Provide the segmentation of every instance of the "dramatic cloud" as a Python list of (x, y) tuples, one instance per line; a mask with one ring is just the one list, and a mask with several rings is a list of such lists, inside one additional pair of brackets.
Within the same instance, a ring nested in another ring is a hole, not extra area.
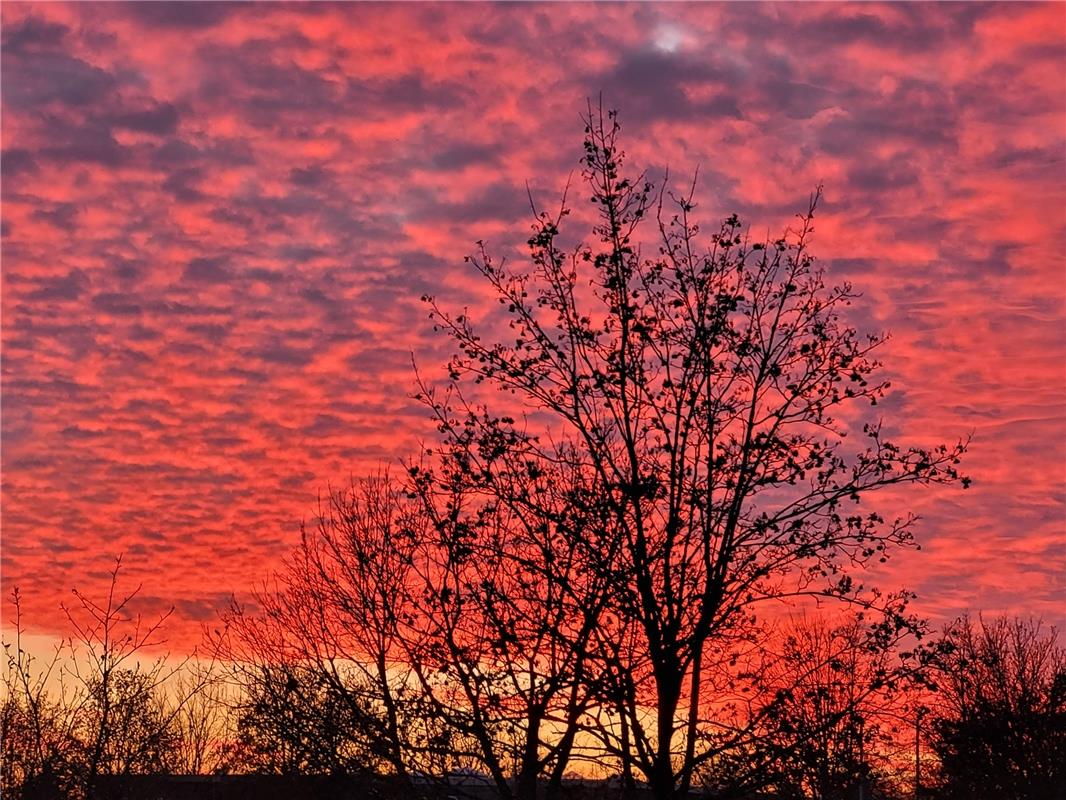
[(737, 210), (759, 235), (785, 227), (818, 183), (826, 186), (815, 247), (834, 280), (851, 280), (862, 293), (855, 322), (893, 335), (882, 354), (896, 391), (884, 412), (903, 439), (927, 443), (972, 434), (972, 489), (909, 494), (924, 549), (893, 562), (877, 580), (919, 590), (921, 610), (940, 620), (967, 608), (1034, 612), (1061, 623), (1064, 553), (1064, 184), (1062, 7), (1057, 5), (565, 4), (3, 4), (3, 584), (20, 585), (42, 625), (59, 627), (58, 604), (72, 584), (92, 593), (117, 554), (156, 606), (166, 597), (178, 607), (172, 640), (187, 645), (229, 591), (245, 592), (279, 563), (326, 487), (410, 454), (434, 432), (412, 393), (412, 357), (433, 378), (443, 353), (418, 297), (427, 292), (456, 307), (477, 306), (481, 294), (462, 257), (483, 239), (498, 253), (520, 258), (529, 218), (527, 185), (541, 204), (553, 202), (580, 159), (581, 111), (590, 96), (620, 109), (628, 156), (652, 175), (701, 173), (700, 207), (708, 223)]

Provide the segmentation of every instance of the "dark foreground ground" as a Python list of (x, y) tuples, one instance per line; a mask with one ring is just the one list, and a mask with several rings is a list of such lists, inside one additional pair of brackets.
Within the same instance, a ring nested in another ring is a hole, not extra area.
[[(412, 794), (410, 789), (386, 778), (357, 777), (248, 775), (147, 775), (102, 777), (99, 781), (96, 793), (98, 800), (304, 800), (456, 800), (494, 800), (498, 796), (492, 785), (476, 779), (458, 778), (449, 787), (427, 784)], [(624, 800), (621, 787), (612, 782), (576, 781), (564, 785), (564, 797), (569, 800)], [(650, 791), (640, 788), (625, 795), (625, 800), (652, 800)], [(869, 788), (863, 793), (856, 787), (846, 800), (862, 800), (870, 795)], [(691, 800), (710, 800), (715, 796), (694, 789), (690, 794)], [(27, 793), (26, 800), (45, 800), (46, 796)], [(753, 795), (747, 800), (774, 800), (768, 795)]]
[[(476, 780), (459, 780), (449, 787), (427, 784), (418, 788), (413, 797), (411, 790), (386, 779), (373, 778), (310, 776), (240, 775), (203, 776), (199, 775), (145, 775), (101, 778), (98, 787), (98, 800), (253, 800), (403, 800), (494, 800), (499, 796), (492, 785)], [(621, 800), (622, 794), (620, 787), (603, 782), (569, 783), (565, 788), (565, 800)], [(650, 800), (651, 794), (644, 790), (638, 789), (627, 796), (633, 800)]]
[[(459, 780), (449, 787), (427, 784), (419, 788), (413, 797), (411, 790), (386, 779), (349, 777), (249, 775), (158, 775), (101, 777), (98, 787), (98, 800), (253, 800), (403, 800), (494, 800), (499, 796), (492, 785), (476, 780)], [(565, 788), (565, 800), (621, 800), (622, 792), (618, 786), (600, 782), (569, 783)], [(632, 800), (650, 800), (651, 794), (644, 790), (638, 789), (627, 796)]]

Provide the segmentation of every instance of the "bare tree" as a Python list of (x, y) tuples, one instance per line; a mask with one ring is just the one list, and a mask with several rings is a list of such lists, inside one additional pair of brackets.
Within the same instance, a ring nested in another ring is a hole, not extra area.
[[(354, 749), (347, 765), (388, 770), (405, 780), (411, 772), (443, 779), (454, 769), (472, 769), (488, 773), (502, 796), (536, 797), (538, 780), (547, 774), (550, 793), (559, 791), (590, 696), (585, 653), (597, 627), (597, 610), (575, 605), (574, 597), (606, 596), (588, 585), (604, 578), (580, 563), (580, 548), (562, 549), (561, 526), (579, 524), (572, 503), (564, 503), (556, 525), (527, 526), (508, 508), (484, 503), (468, 489), (462, 471), (449, 472), (446, 490), (436, 484), (430, 471), (412, 467), (406, 488), (392, 483), (386, 476), (360, 481), (344, 492), (332, 492), (293, 557), (274, 583), (255, 597), (256, 614), (234, 606), (218, 652), (232, 663), (245, 696), (239, 711), (248, 751), (274, 771), (270, 741), (287, 769), (309, 769), (315, 754), (298, 750), (311, 741), (331, 750), (317, 758), (339, 764), (334, 753), (342, 741)], [(335, 704), (348, 706), (349, 719), (321, 718)], [(541, 493), (553, 491), (554, 482), (546, 475), (537, 477)], [(298, 690), (315, 686), (311, 699)], [(323, 691), (336, 703), (319, 702)]]
[(97, 795), (100, 776), (153, 773), (172, 769), (181, 738), (175, 721), (202, 686), (198, 680), (184, 685), (184, 693), (166, 686), (189, 662), (170, 663), (165, 655), (149, 657), (150, 652), (162, 645), (161, 629), (170, 611), (149, 622), (133, 610), (140, 588), (125, 593), (120, 590), (120, 558), (111, 573), (107, 595), (100, 603), (75, 589), (76, 606), (64, 607), (72, 634), (58, 643), (50, 660), (38, 665), (22, 646), (25, 634), (19, 590), (14, 590), (15, 640), (4, 645), (7, 656), (3, 718), (5, 759), (2, 786), (5, 796), (91, 798)]
[[(441, 517), (453, 538), (462, 540), (482, 507), (507, 507), (528, 526), (551, 522), (560, 512), (526, 489), (533, 475), (561, 466), (565, 476), (580, 476), (570, 496), (585, 525), (560, 537), (613, 587), (603, 624), (632, 648), (587, 648), (619, 696), (611, 702), (625, 725), (606, 725), (605, 743), (642, 772), (660, 799), (686, 792), (696, 769), (715, 756), (714, 718), (703, 682), (710, 648), (746, 625), (766, 600), (814, 594), (875, 606), (878, 600), (852, 579), (855, 572), (912, 541), (912, 516), (889, 519), (857, 508), (873, 492), (898, 484), (965, 482), (956, 469), (965, 444), (924, 448), (894, 445), (874, 420), (851, 430), (849, 406), (877, 404), (889, 386), (875, 377), (880, 336), (861, 337), (843, 318), (855, 295), (850, 286), (828, 287), (808, 251), (817, 195), (795, 229), (775, 240), (751, 241), (734, 215), (704, 242), (693, 219), (693, 193), (677, 198), (640, 176), (624, 175), (615, 114), (589, 107), (582, 176), (597, 214), (593, 243), (564, 245), (565, 198), (557, 213), (535, 212), (528, 269), (515, 271), (494, 260), (484, 245), (469, 260), (499, 301), (508, 337), (489, 335), (496, 326), (447, 311), (430, 298), (434, 320), (457, 346), (446, 390), (422, 392), (442, 431), (442, 457), (463, 474), (469, 492), (485, 492), (480, 504)], [(478, 406), (470, 383), (484, 383), (505, 393), (511, 415)], [(639, 231), (651, 219), (658, 242), (653, 256), (642, 250)], [(908, 618), (889, 608), (893, 622), (909, 625)], [(855, 447), (847, 434), (862, 433)]]
[(741, 675), (739, 699), (722, 705), (735, 714), (736, 730), (748, 733), (745, 744), (701, 770), (704, 781), (724, 795), (731, 791), (742, 797), (755, 790), (772, 790), (776, 796), (831, 800), (848, 797), (862, 784), (869, 798), (876, 784), (889, 785), (898, 767), (901, 725), (906, 718), (908, 702), (927, 685), (940, 647), (917, 642), (909, 630), (867, 625), (859, 614), (835, 621), (804, 615), (792, 619), (779, 630), (768, 632), (768, 644), (753, 650)]
[(173, 738), (169, 716), (164, 713), (157, 694), (165, 680), (177, 672), (161, 656), (146, 664), (139, 661), (145, 650), (162, 645), (161, 628), (172, 611), (167, 611), (156, 620), (147, 622), (130, 610), (140, 588), (126, 594), (120, 594), (118, 580), (121, 563), (119, 558), (113, 571), (106, 599), (99, 603), (75, 589), (76, 606), (64, 609), (73, 632), (70, 673), (83, 699), (79, 723), (79, 734), (87, 749), (86, 784), (88, 795), (93, 796), (98, 776), (160, 771), (165, 768)]
[(1066, 783), (1066, 652), (1057, 642), (1057, 632), (1032, 619), (977, 618), (962, 617), (948, 628), (945, 639), (950, 650), (941, 663), (939, 693), (931, 722), (932, 747), (940, 762), (942, 784), (938, 796), (946, 798), (1003, 798), (1007, 800), (1055, 800)]
[[(410, 642), (400, 640), (401, 628), (411, 617), (410, 574), (422, 534), (414, 505), (384, 475), (354, 483), (347, 491), (328, 493), (314, 525), (304, 530), (300, 546), (272, 582), (254, 596), (254, 612), (235, 604), (227, 616), (227, 630), (214, 644), (216, 653), (229, 663), (240, 694), (237, 703), (245, 732), (262, 752), (273, 736), (277, 747), (292, 749), (298, 742), (285, 740), (285, 734), (307, 742), (297, 747), (323, 747), (323, 753), (307, 752), (295, 760), (279, 756), (291, 768), (337, 771), (390, 771), (405, 782), (411, 770), (428, 771), (425, 757), (437, 726), (424, 715), (411, 713), (418, 703), (407, 657)], [(300, 718), (299, 725), (271, 721), (270, 714), (283, 712)]]
[[(660, 799), (686, 793), (696, 775), (737, 753), (758, 754), (756, 737), (792, 736), (784, 749), (795, 758), (821, 736), (822, 754), (862, 693), (821, 706), (806, 684), (799, 673), (768, 702), (735, 704), (732, 693), (748, 662), (769, 659), (760, 609), (767, 603), (816, 596), (859, 606), (871, 617), (861, 646), (881, 655), (922, 625), (907, 612), (908, 593), (883, 595), (854, 580), (866, 566), (911, 543), (914, 517), (858, 510), (872, 492), (903, 484), (968, 482), (956, 471), (965, 443), (928, 449), (890, 443), (869, 411), (889, 389), (876, 377), (879, 336), (861, 337), (845, 320), (851, 287), (829, 287), (808, 251), (817, 194), (797, 226), (775, 240), (752, 242), (732, 216), (704, 244), (692, 217), (694, 188), (680, 198), (623, 173), (615, 115), (588, 109), (583, 177), (595, 206), (594, 243), (564, 246), (565, 197), (555, 215), (535, 211), (528, 270), (512, 271), (495, 262), (484, 245), (469, 259), (499, 300), (502, 318), (479, 323), (431, 303), (436, 323), (458, 347), (444, 387), (420, 378), (420, 395), (438, 425), (441, 441), (408, 464), (403, 483), (381, 477), (330, 495), (294, 557), (256, 600), (256, 613), (233, 607), (228, 655), (246, 683), (245, 730), (277, 738), (272, 721), (292, 715), (294, 770), (316, 763), (442, 776), (459, 767), (486, 772), (501, 797), (534, 798), (542, 781), (557, 793), (568, 766), (587, 756), (617, 769), (630, 789), (641, 774)], [(790, 709), (817, 709), (803, 732), (772, 727)], [(484, 406), (484, 387), (511, 398), (504, 414)], [(642, 253), (639, 232), (651, 220), (657, 245), (651, 257)], [(330, 743), (324, 755), (301, 751), (312, 740)]]
[(184, 774), (211, 774), (228, 768), (224, 751), (225, 744), (231, 737), (233, 721), (230, 711), (233, 704), (224, 670), (213, 661), (189, 662), (186, 668), (171, 681), (166, 696), (168, 706), (166, 713), (172, 717), (177, 739), (172, 757), (174, 770)]
[(469, 755), (490, 774), (501, 797), (536, 798), (538, 781), (546, 775), (549, 795), (558, 794), (585, 714), (593, 698), (588, 653), (599, 630), (607, 593), (603, 572), (589, 568), (575, 532), (586, 523), (573, 497), (561, 497), (559, 487), (574, 487), (573, 476), (561, 481), (558, 468), (523, 469), (521, 493), (535, 498), (541, 515), (527, 515), (515, 504), (502, 503), (471, 478), (469, 463), (454, 449), (431, 470), (424, 464), (409, 469), (415, 495), (420, 499), (432, 533), (421, 550), (417, 571), (423, 582), (424, 613), (415, 616), (409, 658), (425, 694), (454, 727), (468, 731), (475, 748)]
[(64, 689), (57, 699), (53, 684), (61, 681), (64, 657), (69, 643), (65, 640), (58, 642), (47, 660), (41, 663), (24, 648), (25, 624), (22, 613), (21, 594), (17, 587), (12, 592), (14, 626), (12, 642), (5, 642), (4, 698), (0, 715), (0, 740), (3, 750), (3, 759), (0, 771), (0, 794), (7, 798), (30, 797), (50, 793), (74, 797), (81, 784), (85, 752), (81, 742), (75, 736), (78, 718), (76, 711), (83, 699), (79, 696), (71, 698)]

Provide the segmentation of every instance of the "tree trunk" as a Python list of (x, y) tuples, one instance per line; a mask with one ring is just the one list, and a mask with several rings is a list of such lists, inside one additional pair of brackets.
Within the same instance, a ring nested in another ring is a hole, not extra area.
[(531, 708), (528, 712), (527, 727), (524, 747), (518, 776), (516, 781), (515, 794), (516, 800), (537, 800), (537, 785), (541, 764), (539, 756), (539, 730), (543, 713), (540, 708)]
[(674, 664), (662, 664), (656, 670), (658, 687), (657, 730), (656, 750), (649, 780), (653, 796), (657, 800), (672, 800), (675, 796), (675, 773), (672, 757), (672, 746), (675, 724), (675, 715), (679, 702), (683, 677), (678, 666)]

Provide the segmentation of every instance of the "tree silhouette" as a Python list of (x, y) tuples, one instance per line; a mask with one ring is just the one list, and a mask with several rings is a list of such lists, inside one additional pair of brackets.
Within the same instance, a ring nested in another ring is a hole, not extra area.
[[(871, 493), (906, 484), (968, 482), (956, 469), (966, 446), (903, 447), (888, 440), (870, 409), (888, 392), (873, 355), (883, 338), (861, 335), (846, 322), (851, 286), (829, 287), (808, 251), (818, 197), (780, 239), (751, 242), (735, 215), (704, 241), (693, 219), (695, 186), (681, 198), (623, 171), (616, 116), (588, 108), (582, 177), (592, 199), (592, 243), (565, 242), (566, 197), (555, 214), (535, 211), (528, 268), (515, 271), (495, 261), (484, 243), (469, 260), (499, 303), (480, 320), (449, 312), (428, 297), (435, 323), (457, 347), (442, 385), (419, 375), (420, 397), (437, 423), (440, 440), (408, 462), (402, 479), (380, 476), (330, 494), (276, 583), (258, 593), (256, 614), (233, 607), (226, 651), (245, 690), (242, 736), (272, 771), (390, 771), (403, 780), (475, 770), (504, 798), (560, 795), (565, 772), (584, 760), (620, 777), (623, 793), (645, 780), (657, 798), (684, 796), (697, 781), (720, 792), (777, 786), (831, 796), (867, 772), (866, 744), (877, 738), (876, 699), (926, 665), (925, 649), (894, 656), (903, 640), (924, 633), (905, 592), (883, 594), (855, 580), (865, 567), (912, 543), (912, 515), (889, 518), (863, 506)], [(775, 652), (766, 605), (813, 600), (858, 607), (861, 621), (845, 628), (798, 631)], [(648, 226), (656, 243), (650, 256), (640, 237)]]
[(65, 609), (72, 635), (58, 642), (49, 660), (39, 664), (23, 646), (25, 630), (19, 590), (13, 590), (14, 640), (4, 643), (7, 661), (4, 677), (5, 696), (0, 720), (4, 757), (0, 788), (5, 797), (45, 797), (92, 798), (98, 795), (100, 777), (165, 772), (179, 766), (177, 757), (183, 748), (179, 719), (210, 678), (210, 669), (202, 670), (168, 693), (163, 687), (182, 670), (189, 660), (169, 666), (165, 655), (147, 659), (148, 652), (162, 644), (161, 629), (170, 612), (148, 621), (133, 609), (140, 589), (124, 593), (120, 588), (121, 559), (116, 560), (106, 597), (96, 600), (75, 589), (76, 604)]
[(3, 758), (0, 762), (0, 794), (7, 798), (28, 798), (45, 794), (74, 795), (83, 783), (85, 747), (74, 735), (78, 723), (77, 704), (54, 696), (50, 684), (61, 676), (64, 645), (57, 646), (48, 660), (41, 664), (23, 648), (24, 626), (21, 610), (21, 596), (17, 589), (12, 592), (14, 612), (14, 634), (12, 642), (5, 641), (4, 699), (0, 711), (0, 743), (3, 749)]
[[(598, 731), (605, 748), (641, 772), (660, 799), (688, 791), (696, 769), (733, 744), (720, 736), (704, 680), (720, 643), (748, 629), (762, 604), (771, 599), (816, 595), (887, 609), (890, 627), (912, 625), (899, 603), (870, 593), (853, 580), (854, 573), (912, 540), (910, 515), (887, 520), (874, 511), (860, 513), (858, 504), (873, 492), (898, 484), (965, 481), (955, 469), (965, 446), (902, 447), (888, 440), (875, 420), (855, 427), (841, 421), (844, 409), (881, 400), (889, 385), (875, 377), (880, 336), (860, 336), (843, 317), (855, 294), (849, 285), (829, 287), (808, 251), (818, 195), (795, 227), (776, 240), (751, 241), (735, 215), (704, 241), (693, 219), (693, 193), (676, 197), (639, 175), (626, 175), (615, 113), (589, 107), (582, 176), (596, 214), (592, 243), (564, 244), (565, 199), (556, 213), (535, 212), (527, 270), (511, 270), (483, 245), (468, 260), (500, 304), (501, 318), (475, 322), (468, 313), (451, 313), (429, 297), (436, 325), (457, 346), (446, 387), (421, 392), (441, 430), (442, 444), (419, 468), (421, 484), (445, 494), (461, 483), (469, 500), (461, 507), (446, 504), (437, 519), (444, 536), (463, 548), (479, 529), (478, 516), (504, 509), (577, 559), (612, 588), (604, 606), (575, 587), (571, 603), (601, 621), (585, 650), (597, 686), (612, 688), (608, 718)], [(478, 401), (492, 396), (470, 388), (478, 383), (499, 390), (508, 401), (496, 412)], [(658, 243), (653, 256), (641, 247), (640, 233), (650, 220)], [(543, 478), (569, 482), (541, 492)], [(572, 509), (582, 526), (559, 524)], [(864, 443), (848, 447), (850, 431)]]
[(702, 770), (705, 783), (729, 789), (742, 798), (754, 791), (772, 790), (776, 796), (832, 800), (852, 797), (863, 784), (868, 798), (878, 784), (888, 784), (898, 771), (898, 736), (912, 689), (926, 687), (939, 647), (918, 644), (905, 629), (886, 635), (883, 629), (871, 631), (860, 616), (854, 615), (832, 622), (821, 616), (801, 616), (790, 620), (761, 647), (744, 675), (744, 702), (731, 705), (741, 718), (737, 724), (752, 731), (748, 744)]
[(962, 617), (950, 627), (945, 638), (951, 650), (941, 664), (940, 691), (931, 727), (933, 748), (940, 762), (942, 783), (938, 796), (945, 798), (1002, 798), (1006, 800), (1051, 800), (1061, 797), (1066, 780), (1066, 652), (1058, 645), (1056, 630), (1045, 631), (1038, 621), (1000, 618), (990, 620)]
[[(257, 614), (233, 607), (226, 636), (218, 642), (218, 653), (233, 664), (236, 680), (243, 690), (240, 745), (249, 765), (274, 771), (386, 769), (405, 779), (412, 772), (443, 779), (456, 768), (485, 771), (503, 796), (534, 797), (541, 774), (550, 769), (548, 793), (558, 793), (590, 694), (582, 678), (583, 646), (589, 639), (597, 621), (568, 602), (576, 587), (598, 579), (563, 552), (504, 514), (481, 509), (476, 526), (457, 539), (451, 522), (433, 516), (443, 508), (461, 508), (468, 493), (462, 485), (449, 486), (445, 503), (417, 478), (403, 489), (385, 476), (356, 482), (348, 491), (332, 493), (275, 587), (256, 595)], [(343, 742), (349, 748), (346, 762), (334, 755)], [(308, 686), (317, 688), (310, 698), (294, 689)], [(334, 706), (346, 707), (346, 718), (334, 714)]]
[(468, 731), (476, 744), (476, 762), (492, 776), (501, 797), (536, 798), (538, 780), (547, 772), (549, 797), (558, 794), (585, 716), (595, 699), (594, 677), (589, 673), (589, 653), (602, 633), (602, 613), (608, 592), (604, 573), (590, 568), (576, 533), (590, 522), (573, 498), (574, 475), (563, 481), (559, 468), (546, 464), (539, 472), (525, 471), (523, 492), (537, 496), (541, 516), (525, 515), (474, 485), (461, 462), (446, 458), (436, 472), (416, 466), (410, 469), (412, 491), (426, 513), (428, 537), (421, 551), (417, 570), (424, 584), (422, 612), (413, 617), (420, 648), (409, 653), (425, 695), (435, 700), (439, 714), (456, 728)]
[[(255, 595), (256, 615), (235, 603), (227, 615), (227, 627), (213, 642), (216, 654), (231, 665), (231, 676), (240, 690), (240, 720), (248, 764), (274, 772), (346, 772), (391, 771), (404, 780), (410, 767), (422, 765), (414, 758), (420, 721), (411, 721), (408, 709), (410, 670), (405, 665), (406, 650), (400, 640), (400, 620), (409, 606), (407, 582), (417, 530), (410, 516), (410, 502), (384, 477), (360, 481), (345, 491), (331, 492), (320, 507), (315, 526), (305, 528), (300, 545), (273, 583)], [(292, 720), (288, 725), (274, 718), (277, 714)]]
[(278, 664), (260, 666), (253, 681), (246, 672), (242, 695), (237, 706), (236, 735), (228, 762), (232, 769), (262, 774), (295, 775), (367, 775), (381, 770), (380, 749), (367, 735), (377, 730), (377, 721), (370, 710), (355, 699), (365, 702), (351, 682), (340, 688), (328, 674), (312, 666)]

